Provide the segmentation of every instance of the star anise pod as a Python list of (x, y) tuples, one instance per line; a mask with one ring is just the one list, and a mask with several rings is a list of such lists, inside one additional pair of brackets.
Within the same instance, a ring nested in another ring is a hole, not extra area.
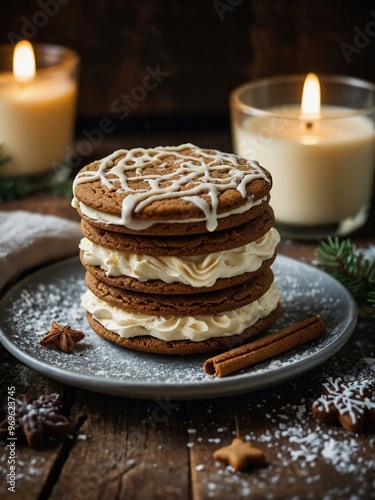
[(51, 394), (45, 394), (36, 399), (30, 394), (24, 394), (20, 395), (15, 398), (14, 419), (14, 425), (10, 426), (7, 417), (0, 422), (0, 439), (6, 441), (8, 437), (15, 438), (25, 438), (30, 447), (37, 447), (49, 437), (65, 437), (73, 430), (73, 426), (66, 416), (61, 414), (61, 398), (59, 394), (53, 393)]
[(74, 349), (75, 342), (78, 342), (84, 338), (84, 334), (82, 332), (74, 330), (69, 325), (65, 326), (60, 325), (53, 320), (49, 333), (40, 340), (40, 344), (44, 347), (51, 349), (58, 349), (63, 351), (67, 353), (71, 353)]

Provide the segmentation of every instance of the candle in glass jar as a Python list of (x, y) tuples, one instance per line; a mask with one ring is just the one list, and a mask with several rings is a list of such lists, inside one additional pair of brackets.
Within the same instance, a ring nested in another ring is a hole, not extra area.
[[(51, 170), (53, 163), (63, 160), (73, 136), (77, 86), (75, 81), (68, 72), (57, 66), (46, 67), (35, 71), (35, 62), (33, 50), (29, 42), (20, 42), (16, 47), (14, 56), (13, 73), (4, 73), (0, 75), (0, 143), (3, 147), (3, 152), (11, 159), (1, 169), (1, 174), (11, 176), (29, 176), (41, 174)], [(27, 44), (26, 51), (22, 54), (24, 46), (19, 44)], [(21, 49), (21, 54), (17, 53), (17, 49)]]
[(339, 106), (320, 105), (320, 91), (313, 87), (320, 84), (312, 75), (313, 86), (309, 93), (304, 92), (305, 101), (302, 105), (290, 104), (265, 109), (263, 115), (245, 117), (241, 123), (233, 126), (234, 147), (237, 154), (255, 159), (272, 173), (274, 185), (272, 191), (272, 204), (277, 222), (299, 226), (313, 226), (333, 224), (358, 214), (371, 200), (375, 150), (375, 134), (372, 120), (357, 113), (352, 109)]

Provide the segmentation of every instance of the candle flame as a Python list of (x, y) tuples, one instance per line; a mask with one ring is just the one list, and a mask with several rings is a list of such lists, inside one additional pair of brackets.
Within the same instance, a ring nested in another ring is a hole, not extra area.
[(321, 99), (320, 88), (320, 83), (318, 77), (313, 73), (309, 73), (306, 77), (304, 84), (302, 96), (301, 111), (301, 118), (307, 121), (320, 118)]
[(26, 82), (31, 80), (35, 77), (36, 67), (34, 52), (32, 45), (29, 41), (24, 40), (18, 43), (17, 44), (14, 51), (13, 62), (13, 71), (15, 79), (20, 82)]

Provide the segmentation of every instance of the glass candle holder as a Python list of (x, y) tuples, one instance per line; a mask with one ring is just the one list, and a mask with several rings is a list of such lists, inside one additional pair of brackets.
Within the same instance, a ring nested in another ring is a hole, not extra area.
[(372, 196), (375, 158), (375, 85), (359, 79), (341, 76), (320, 76), (322, 106), (320, 116), (308, 118), (301, 116), (301, 99), (305, 75), (293, 75), (264, 79), (243, 85), (231, 92), (230, 101), (233, 144), (235, 153), (246, 158), (256, 160), (273, 175), (273, 187), (271, 193), (271, 204), (275, 213), (276, 225), (283, 236), (304, 239), (322, 238), (331, 235), (346, 236), (362, 226), (366, 221)]
[(0, 45), (0, 176), (22, 179), (28, 183), (29, 188), (37, 188), (53, 185), (69, 177), (70, 169), (65, 160), (67, 156), (67, 149), (73, 140), (76, 109), (79, 56), (73, 50), (55, 45), (34, 45), (36, 68), (35, 77), (22, 83), (12, 74), (14, 46)]

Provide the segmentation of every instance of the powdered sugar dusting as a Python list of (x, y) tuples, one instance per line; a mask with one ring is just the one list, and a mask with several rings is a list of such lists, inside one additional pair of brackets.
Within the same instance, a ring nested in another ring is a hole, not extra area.
[[(173, 387), (178, 398), (212, 396), (238, 392), (239, 383), (246, 377), (242, 391), (258, 387), (261, 381), (265, 386), (280, 383), (280, 370), (297, 367), (296, 371), (290, 372), (289, 378), (299, 373), (299, 365), (304, 372), (306, 360), (317, 358), (315, 364), (320, 363), (321, 350), (329, 349), (341, 336), (344, 329), (348, 338), (348, 322), (354, 321), (349, 302), (347, 309), (341, 306), (347, 299), (340, 288), (335, 288), (335, 282), (326, 280), (326, 275), (301, 263), (279, 256), (274, 265), (275, 277), (283, 298), (283, 314), (272, 330), (277, 330), (313, 315), (320, 314), (330, 332), (327, 338), (242, 371), (238, 375), (220, 380), (207, 375), (203, 372), (203, 363), (207, 355), (182, 357), (154, 355), (126, 349), (108, 342), (90, 330), (80, 306), (80, 297), (85, 290), (84, 271), (77, 258), (71, 259), (40, 271), (12, 289), (3, 300), (3, 309), (5, 313), (0, 321), (0, 326), (9, 343), (33, 361), (37, 360), (38, 366), (32, 365), (37, 369), (43, 369), (45, 374), (71, 384), (113, 394), (126, 394), (130, 387), (136, 397), (139, 383), (140, 396), (146, 397), (144, 391), (148, 387), (153, 391), (158, 390), (167, 395), (174, 394)], [(83, 331), (85, 339), (75, 346), (74, 354), (48, 350), (39, 345), (39, 341), (48, 331), (53, 320), (63, 325), (69, 324), (73, 329)], [(204, 384), (205, 390), (199, 394), (195, 388)], [(224, 386), (228, 388), (226, 393), (221, 391)], [(188, 387), (185, 394), (179, 390)]]
[[(230, 443), (233, 438), (237, 436), (263, 451), (267, 457), (265, 467), (251, 468), (243, 474), (218, 462), (214, 462), (210, 469), (206, 466), (202, 474), (201, 481), (214, 486), (206, 488), (206, 497), (215, 499), (215, 493), (225, 491), (237, 498), (261, 498), (274, 499), (287, 498), (280, 495), (280, 484), (284, 493), (288, 489), (288, 498), (303, 499), (307, 498), (333, 500), (341, 498), (364, 499), (373, 498), (375, 483), (375, 441), (372, 427), (367, 427), (362, 434), (350, 433), (340, 426), (324, 424), (313, 418), (311, 410), (312, 404), (318, 393), (320, 384), (328, 374), (335, 374), (335, 361), (331, 361), (319, 369), (279, 388), (270, 389), (240, 398), (239, 405), (237, 399), (232, 400), (236, 417), (236, 431), (229, 432), (223, 437), (221, 426), (202, 426), (194, 433), (189, 433), (189, 448), (191, 453), (202, 444), (207, 447), (221, 437), (221, 444), (211, 447), (212, 451)], [(367, 364), (356, 358), (356, 362), (343, 358), (341, 366), (346, 366), (343, 374), (346, 380), (352, 380), (373, 377), (375, 373)], [(215, 404), (215, 410), (218, 415), (221, 407)], [(207, 403), (207, 411), (211, 410), (211, 404)]]
[[(350, 485), (350, 492), (357, 492), (357, 498), (365, 498), (371, 490), (375, 484), (371, 485), (368, 480), (371, 476), (375, 479), (375, 458), (371, 460), (364, 460), (364, 451), (368, 452), (367, 456), (375, 456), (375, 439), (370, 436), (352, 434), (337, 426), (323, 424), (311, 417), (311, 406), (314, 395), (312, 390), (306, 398), (290, 397), (297, 403), (275, 404), (260, 433), (258, 429), (250, 430), (246, 433), (245, 439), (260, 446), (269, 458), (270, 467), (258, 474), (259, 481), (271, 479), (276, 485), (285, 474), (285, 470), (293, 471), (293, 462), (298, 463), (298, 468), (302, 473), (305, 482), (312, 485), (322, 480), (318, 470), (323, 470), (328, 474), (336, 476), (336, 484), (340, 484), (339, 476), (345, 476), (345, 483)], [(338, 487), (333, 491), (327, 491), (326, 499), (345, 498), (346, 492)], [(266, 402), (257, 408), (257, 412), (270, 410), (270, 403)], [(288, 481), (300, 480), (291, 473)], [(268, 498), (277, 498), (276, 489), (274, 494), (270, 494)], [(250, 405), (249, 411), (250, 415), (253, 410)], [(282, 420), (285, 415), (285, 424)]]

